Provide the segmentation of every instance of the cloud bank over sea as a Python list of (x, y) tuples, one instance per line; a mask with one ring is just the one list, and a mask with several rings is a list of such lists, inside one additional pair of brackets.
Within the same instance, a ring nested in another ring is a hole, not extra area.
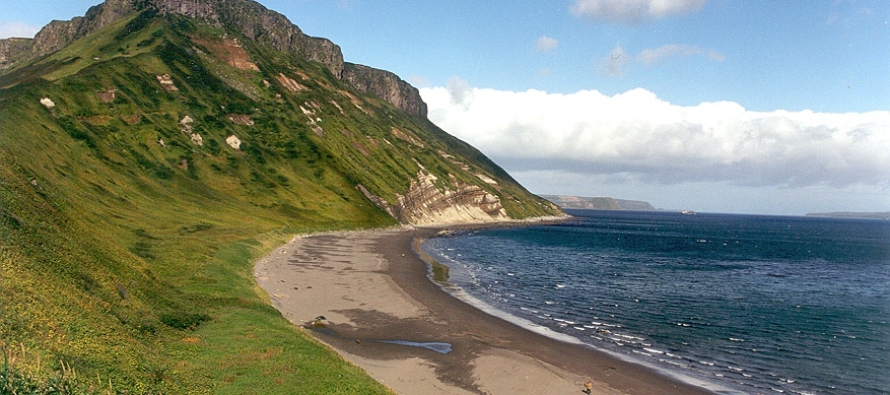
[(527, 172), (554, 172), (573, 175), (576, 179), (597, 176), (668, 185), (717, 182), (733, 186), (795, 188), (818, 186), (841, 188), (853, 186), (887, 189), (890, 182), (890, 111), (859, 113), (820, 113), (807, 110), (759, 112), (750, 111), (735, 102), (707, 102), (692, 106), (673, 105), (641, 87), (609, 97), (593, 89), (567, 94), (556, 94), (535, 90), (519, 92), (474, 88), (465, 80), (453, 77), (447, 87), (422, 88), (420, 93), (429, 106), (429, 118), (445, 130), (474, 145), (510, 171)]

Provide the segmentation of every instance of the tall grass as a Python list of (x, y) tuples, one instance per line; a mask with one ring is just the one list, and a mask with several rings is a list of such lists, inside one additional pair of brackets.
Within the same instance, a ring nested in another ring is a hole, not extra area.
[(102, 383), (97, 387), (92, 385), (87, 392), (78, 383), (76, 372), (62, 361), (59, 362), (59, 369), (50, 371), (41, 364), (41, 354), (28, 355), (23, 344), (18, 347), (9, 346), (0, 342), (0, 351), (3, 355), (3, 362), (0, 368), (0, 394), (29, 395), (69, 395), (113, 393), (110, 387), (107, 392), (101, 391)]
[[(361, 195), (357, 183), (390, 200), (406, 189), (421, 165), (447, 182), (475, 183), (500, 196), (512, 217), (549, 214), (549, 205), (530, 196), (507, 176), (495, 187), (481, 182), (473, 173), (505, 177), (504, 172), (471, 147), (422, 120), (408, 116), (386, 103), (351, 91), (319, 65), (254, 43), (236, 33), (175, 16), (161, 17), (144, 14), (115, 22), (99, 32), (30, 65), (0, 73), (0, 201), (0, 346), (4, 347), (3, 393), (222, 393), (381, 394), (389, 391), (281, 317), (252, 279), (252, 263), (297, 233), (388, 226), (396, 222)], [(216, 40), (225, 34), (239, 38), (261, 71), (236, 70), (195, 45), (192, 40)], [(282, 73), (308, 88), (293, 94), (276, 82)], [(324, 134), (317, 133), (300, 107), (313, 109)], [(169, 74), (179, 90), (167, 91), (156, 79), (159, 74)], [(232, 123), (229, 114), (250, 115), (254, 126)], [(422, 147), (397, 137), (394, 127), (423, 141)], [(239, 150), (228, 146), (225, 139), (234, 134), (244, 142)], [(11, 358), (14, 344), (33, 351)], [(107, 102), (97, 93), (115, 90), (114, 100)], [(49, 96), (57, 105), (47, 109), (38, 101)], [(194, 142), (192, 133), (200, 133), (204, 144)], [(187, 116), (194, 120), (187, 128), (180, 122)]]

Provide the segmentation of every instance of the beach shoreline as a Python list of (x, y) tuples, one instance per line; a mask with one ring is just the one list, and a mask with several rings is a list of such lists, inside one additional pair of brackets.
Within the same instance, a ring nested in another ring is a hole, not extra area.
[(399, 394), (502, 394), (578, 393), (589, 379), (596, 394), (714, 394), (707, 390), (667, 376), (657, 371), (585, 345), (561, 341), (487, 313), (455, 297), (429, 278), (429, 264), (421, 258), (418, 244), (447, 230), (517, 225), (512, 223), (500, 224), (462, 225), (381, 230), (300, 236), (258, 261), (255, 268), (255, 280), (269, 295), (274, 306), (295, 325), (307, 328), (308, 332)]

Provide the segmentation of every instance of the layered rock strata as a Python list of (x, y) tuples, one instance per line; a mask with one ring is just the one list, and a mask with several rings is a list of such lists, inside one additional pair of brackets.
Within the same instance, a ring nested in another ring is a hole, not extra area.
[(405, 194), (396, 196), (397, 204), (391, 204), (382, 198), (371, 194), (367, 189), (360, 185), (358, 187), (366, 197), (403, 224), (420, 225), (460, 223), (473, 223), (503, 221), (510, 219), (500, 201), (499, 197), (476, 185), (456, 183), (454, 189), (436, 187), (437, 176), (420, 171)]

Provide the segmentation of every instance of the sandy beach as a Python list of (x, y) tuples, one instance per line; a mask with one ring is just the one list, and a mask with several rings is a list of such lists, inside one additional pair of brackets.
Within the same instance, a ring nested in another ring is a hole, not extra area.
[[(268, 292), (275, 307), (292, 323), (302, 327), (398, 394), (576, 394), (583, 390), (586, 381), (591, 380), (594, 394), (711, 394), (706, 390), (680, 382), (657, 372), (585, 346), (556, 340), (483, 312), (454, 297), (429, 280), (427, 265), (412, 248), (414, 241), (432, 237), (441, 229), (420, 228), (408, 230), (380, 230), (298, 237), (257, 262), (254, 274), (259, 285)], [(323, 315), (323, 325), (313, 325), (313, 320)]]

